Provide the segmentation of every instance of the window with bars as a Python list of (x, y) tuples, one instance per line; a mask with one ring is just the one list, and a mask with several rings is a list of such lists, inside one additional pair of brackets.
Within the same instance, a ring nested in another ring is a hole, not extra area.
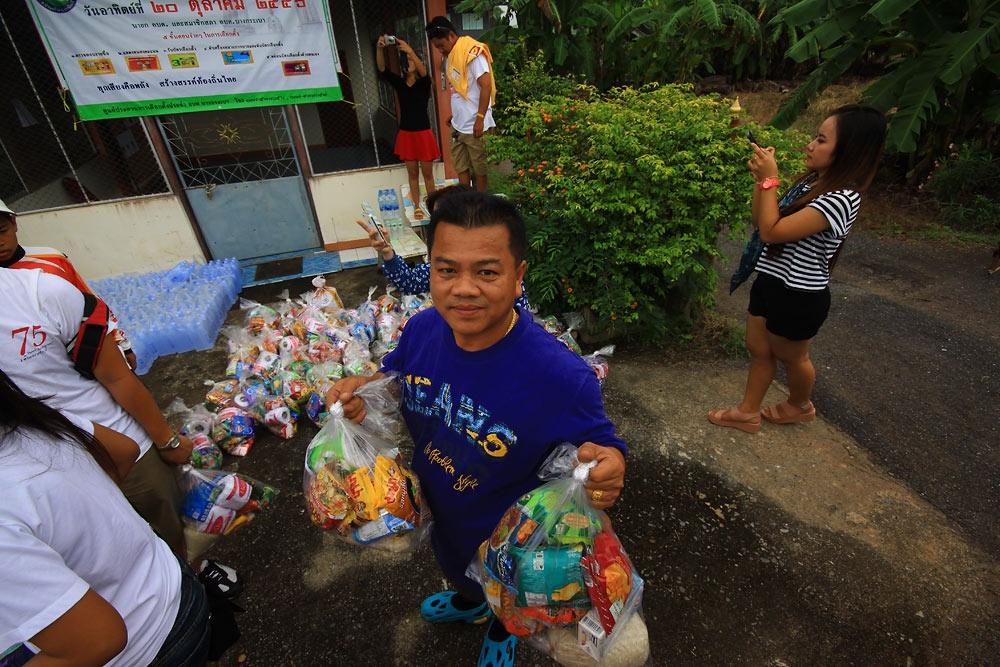
[(23, 2), (5, 2), (0, 9), (0, 69), (4, 74), (4, 95), (0, 105), (0, 196), (15, 212), (22, 213), (51, 208), (168, 192), (168, 188), (144, 127), (138, 119), (120, 119), (83, 123), (75, 122), (71, 107), (60, 86), (37, 31)]

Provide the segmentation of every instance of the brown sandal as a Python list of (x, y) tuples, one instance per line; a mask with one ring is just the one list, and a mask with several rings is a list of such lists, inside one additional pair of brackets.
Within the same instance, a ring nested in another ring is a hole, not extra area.
[(740, 412), (734, 408), (729, 408), (710, 411), (707, 416), (709, 421), (718, 426), (733, 428), (752, 434), (757, 433), (761, 425), (761, 418), (760, 413), (753, 414)]
[(794, 406), (787, 401), (784, 401), (764, 409), (762, 413), (763, 418), (775, 424), (784, 424), (801, 423), (813, 421), (816, 417), (816, 412), (815, 405), (810, 401), (806, 408), (802, 408)]

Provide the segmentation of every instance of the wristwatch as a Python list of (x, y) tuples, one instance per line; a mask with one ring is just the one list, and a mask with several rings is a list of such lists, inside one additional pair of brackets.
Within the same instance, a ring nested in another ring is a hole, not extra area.
[(176, 433), (163, 445), (158, 447), (159, 450), (173, 450), (178, 448), (181, 442), (180, 438)]
[(778, 187), (780, 180), (776, 177), (769, 177), (762, 180), (759, 184), (760, 190), (767, 190)]

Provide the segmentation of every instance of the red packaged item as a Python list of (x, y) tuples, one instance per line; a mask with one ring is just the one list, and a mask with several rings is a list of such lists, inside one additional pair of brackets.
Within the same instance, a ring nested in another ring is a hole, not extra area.
[(609, 531), (603, 531), (594, 538), (593, 552), (582, 559), (587, 587), (593, 606), (597, 610), (605, 632), (611, 633), (624, 608), (632, 587), (632, 567), (617, 538)]

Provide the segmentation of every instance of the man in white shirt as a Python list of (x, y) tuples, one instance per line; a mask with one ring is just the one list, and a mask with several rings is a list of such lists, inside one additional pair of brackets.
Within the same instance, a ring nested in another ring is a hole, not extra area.
[(454, 166), (462, 185), (471, 185), (474, 176), (475, 188), (480, 191), (487, 190), (486, 134), (495, 127), (492, 111), (495, 94), (495, 83), (492, 67), (492, 58), (488, 46), (468, 36), (458, 36), (452, 23), (445, 16), (436, 16), (427, 24), (426, 30), (432, 46), (447, 58), (443, 65), (450, 94), (451, 112), (451, 153)]
[(85, 318), (85, 297), (78, 289), (63, 279), (35, 270), (0, 269), (0, 367), (24, 393), (41, 399), (57, 410), (75, 414), (128, 436), (139, 445), (139, 456), (133, 469), (121, 483), (122, 491), (138, 512), (180, 556), (185, 554), (183, 531), (179, 516), (181, 494), (172, 466), (186, 463), (192, 451), (192, 441), (174, 433), (148, 390), (130, 369), (115, 342), (114, 335), (95, 323), (90, 332), (91, 343), (99, 332), (104, 337), (90, 372), (92, 378), (84, 377), (71, 360), (70, 353), (79, 349), (81, 325)]

